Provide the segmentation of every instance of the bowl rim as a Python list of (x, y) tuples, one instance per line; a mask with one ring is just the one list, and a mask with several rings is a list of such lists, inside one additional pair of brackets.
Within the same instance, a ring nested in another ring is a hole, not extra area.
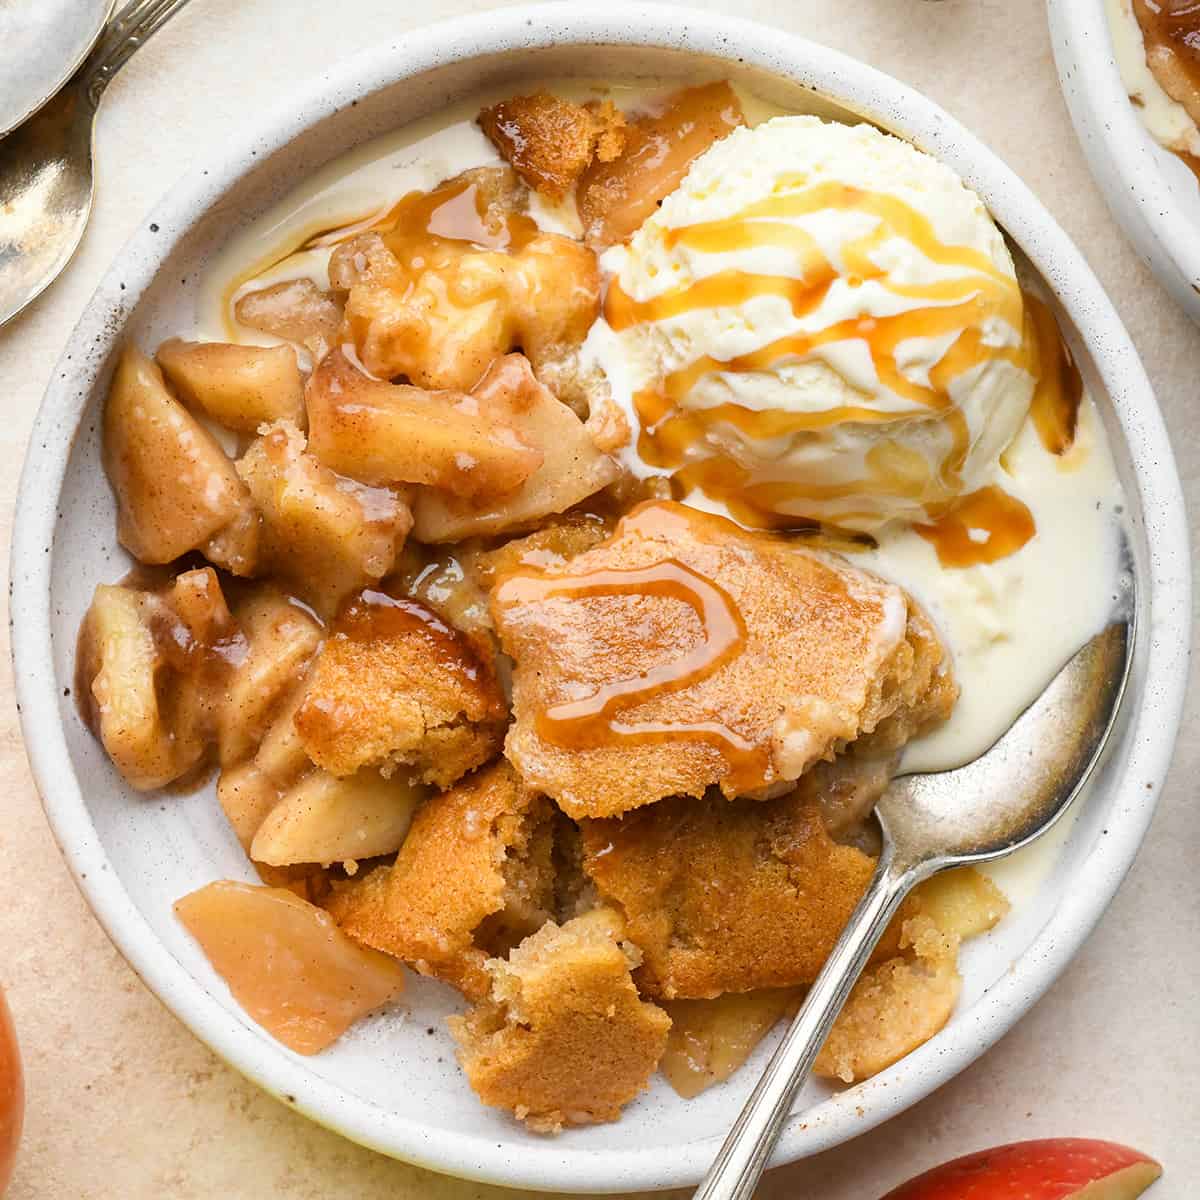
[(1083, 257), (1028, 188), (968, 131), (931, 101), (863, 63), (790, 33), (738, 18), (654, 3), (579, 5), (569, 1), (487, 11), (428, 26), (337, 64), (248, 133), (235, 139), (219, 164), (192, 170), (161, 202), (114, 259), (64, 349), (35, 422), (18, 492), (10, 566), (13, 655), (18, 707), (31, 768), (52, 830), (77, 884), (111, 939), (146, 985), (212, 1050), (277, 1098), (356, 1142), (420, 1166), (488, 1183), (578, 1192), (605, 1192), (692, 1185), (704, 1174), (720, 1142), (714, 1137), (623, 1153), (573, 1149), (567, 1137), (540, 1143), (523, 1136), (500, 1142), (417, 1125), (372, 1102), (341, 1092), (261, 1031), (232, 1022), (220, 1004), (162, 945), (116, 876), (90, 817), (68, 753), (53, 660), (50, 590), (57, 505), (80, 416), (125, 322), (179, 238), (259, 160), (354, 98), (441, 65), (509, 49), (575, 44), (661, 48), (729, 59), (795, 80), (859, 113), (872, 115), (962, 173), (1056, 292), (1093, 355), (1128, 442), (1147, 540), (1146, 688), (1131, 718), (1128, 766), (1114, 794), (1109, 833), (1080, 866), (1073, 885), (1018, 962), (959, 1019), (948, 1037), (924, 1047), (881, 1078), (886, 1085), (845, 1091), (790, 1121), (771, 1161), (776, 1166), (835, 1146), (901, 1112), (964, 1068), (998, 1040), (1048, 988), (1092, 929), (1126, 873), (1148, 826), (1171, 756), (1183, 705), (1190, 606), (1189, 552), (1182, 493), (1161, 415), (1130, 338)]
[(1105, 0), (1047, 0), (1055, 64), (1068, 110), (1090, 170), (1114, 218), (1159, 281), (1194, 321), (1200, 322), (1200, 238), (1196, 213), (1200, 212), (1200, 195), (1195, 200), (1196, 212), (1191, 214), (1165, 178), (1162, 155), (1172, 153), (1156, 141), (1138, 114), (1125, 87), (1115, 55), (1112, 30)]

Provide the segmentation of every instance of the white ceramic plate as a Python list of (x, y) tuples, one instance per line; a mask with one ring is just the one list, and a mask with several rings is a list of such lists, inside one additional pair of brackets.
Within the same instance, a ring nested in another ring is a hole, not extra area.
[(1116, 59), (1106, 0), (1047, 0), (1055, 62), (1071, 117), (1094, 177), (1110, 209), (1141, 257), (1191, 318), (1200, 324), (1200, 183), (1184, 163), (1153, 138), (1128, 95)]
[(306, 1060), (281, 1047), (246, 1018), (170, 912), (174, 898), (216, 877), (248, 877), (247, 865), (209, 790), (191, 796), (139, 797), (124, 785), (81, 723), (69, 695), (76, 630), (96, 583), (121, 576), (127, 560), (114, 541), (114, 505), (99, 460), (98, 416), (116, 345), (126, 336), (148, 346), (188, 324), (195, 312), (197, 276), (237, 223), (260, 212), (307, 172), (360, 141), (433, 111), (470, 90), (532, 76), (655, 76), (686, 80), (727, 75), (786, 107), (869, 117), (950, 163), (975, 187), (1054, 294), (1107, 425), (1129, 501), (1142, 611), (1132, 689), (1118, 737), (1092, 797), (1035, 894), (992, 934), (966, 948), (964, 997), (951, 1023), (935, 1040), (872, 1081), (845, 1092), (810, 1082), (772, 1160), (780, 1164), (843, 1142), (906, 1108), (966, 1066), (1000, 1037), (1048, 987), (1095, 924), (1127, 870), (1147, 826), (1170, 756), (1181, 706), (1189, 609), (1187, 545), (1180, 491), (1160, 415), (1128, 336), (1080, 255), (1029, 191), (980, 143), (930, 102), (858, 62), (778, 31), (678, 7), (567, 4), (504, 9), (421, 31), (329, 70), (286, 108), (176, 188), (119, 255), (70, 340), (38, 417), (22, 481), (13, 546), (14, 656), (26, 740), (47, 813), (76, 878), (106, 929), (142, 978), (185, 1023), (229, 1062), (289, 1104), (361, 1143), (444, 1172), (531, 1188), (602, 1192), (690, 1184), (702, 1176), (768, 1049), (729, 1083), (685, 1104), (660, 1081), (619, 1122), (541, 1139), (476, 1101), (457, 1069), (441, 1019), (450, 1006), (447, 988), (417, 979), (408, 991), (409, 1012), (373, 1018), (322, 1055)]

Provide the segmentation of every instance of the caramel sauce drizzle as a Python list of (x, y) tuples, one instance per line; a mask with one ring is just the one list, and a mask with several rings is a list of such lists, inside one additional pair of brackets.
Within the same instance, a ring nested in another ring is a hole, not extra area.
[[(654, 721), (622, 719), (622, 714), (661, 697), (682, 692), (708, 678), (743, 652), (748, 637), (744, 619), (736, 602), (718, 583), (672, 557), (647, 566), (632, 568), (607, 568), (565, 577), (547, 576), (533, 571), (510, 574), (498, 584), (494, 599), (501, 608), (562, 598), (574, 601), (613, 596), (650, 597), (672, 600), (690, 608), (701, 624), (701, 640), (679, 657), (634, 675), (596, 685), (584, 696), (551, 704), (537, 718), (538, 733), (546, 742), (566, 748), (583, 749), (620, 744), (655, 744), (667, 741), (701, 741), (720, 749), (741, 789), (761, 785), (769, 764), (766, 750), (719, 720)], [(618, 533), (644, 531), (667, 537), (680, 521), (705, 519), (680, 505), (651, 501), (636, 507), (618, 528)]]
[(1027, 543), (1036, 534), (1036, 523), (1030, 510), (1022, 501), (993, 484), (960, 498), (951, 511), (934, 523), (914, 525), (915, 532), (934, 546), (940, 563), (944, 567), (959, 568), (993, 562), (1013, 554)]
[(389, 208), (356, 221), (321, 231), (307, 238), (296, 248), (300, 251), (334, 246), (362, 233), (372, 231), (381, 234), (391, 250), (401, 258), (406, 250), (415, 253), (428, 252), (447, 242), (466, 244), (476, 249), (496, 251), (516, 251), (538, 234), (537, 222), (523, 213), (490, 213), (485, 195), (475, 179), (457, 177), (430, 190), (409, 192)]
[(333, 226), (320, 225), (306, 233), (300, 233), (231, 280), (222, 295), (223, 312), (232, 314), (234, 294), (242, 287), (293, 256), (314, 249), (331, 248), (365, 232), (378, 232), (392, 250), (412, 271), (433, 263), (420, 263), (421, 256), (475, 249), (515, 252), (539, 233), (535, 220), (522, 213), (506, 213), (499, 219), (489, 209), (485, 195), (476, 181), (457, 177), (429, 191), (411, 191), (397, 202), (374, 212)]
[[(638, 302), (613, 281), (606, 298), (605, 317), (615, 330), (669, 319), (700, 308), (738, 307), (761, 295), (783, 298), (799, 320), (817, 311), (835, 285), (857, 288), (871, 281), (882, 285), (885, 273), (871, 257), (888, 239), (903, 238), (934, 264), (967, 272), (954, 278), (919, 284), (886, 283), (889, 292), (919, 303), (893, 316), (850, 318), (818, 331), (792, 333), (748, 354), (724, 361), (705, 355), (633, 396), (641, 427), (637, 451), (647, 464), (669, 471), (676, 496), (699, 490), (723, 502), (740, 522), (758, 528), (792, 528), (810, 523), (801, 516), (806, 502), (900, 497), (922, 504), (933, 520), (921, 532), (937, 545), (943, 565), (996, 561), (1033, 537), (1034, 521), (1026, 505), (993, 486), (961, 498), (961, 470), (970, 446), (970, 429), (949, 391), (955, 378), (998, 356), (1029, 372), (1038, 380), (1030, 413), (1046, 450), (1062, 455), (1073, 443), (1083, 382), (1051, 310), (978, 250), (942, 244), (929, 220), (898, 198), (832, 182), (810, 188), (798, 177), (782, 181), (776, 193), (732, 217), (667, 230), (664, 244), (714, 254), (766, 247), (791, 254), (799, 265), (796, 277), (725, 270)], [(882, 385), (911, 404), (913, 410), (890, 413), (862, 405), (840, 405), (820, 412), (753, 411), (731, 401), (692, 411), (681, 406), (692, 389), (707, 375), (765, 372), (784, 360), (801, 360), (836, 342), (865, 340)], [(866, 477), (843, 484), (821, 484), (741, 466), (729, 453), (697, 458), (696, 447), (720, 447), (731, 431), (749, 440), (769, 440), (816, 433), (838, 423), (899, 424), (925, 414), (936, 414), (949, 435), (950, 450), (935, 467), (899, 439), (882, 439), (866, 454)], [(793, 223), (798, 217), (829, 209), (867, 213), (878, 219), (871, 230), (846, 245), (841, 270), (830, 262), (812, 235)], [(911, 338), (943, 338), (957, 334), (929, 375), (928, 386), (905, 377), (897, 363), (897, 349)], [(990, 311), (1024, 333), (1021, 347), (984, 346), (978, 319)], [(871, 518), (872, 510), (843, 513), (843, 520)], [(987, 534), (986, 540), (970, 540), (968, 528)]]
[(1060, 456), (1070, 449), (1075, 439), (1079, 408), (1083, 394), (1082, 377), (1053, 312), (1045, 302), (1031, 293), (1026, 293), (1026, 342), (1034, 358), (1037, 383), (1031, 407), (1031, 416), (1043, 445), (1048, 452)]
[[(855, 495), (903, 496), (943, 510), (961, 488), (960, 471), (969, 449), (969, 428), (949, 395), (952, 381), (979, 363), (1001, 356), (1019, 366), (1029, 366), (1026, 349), (986, 347), (974, 325), (983, 312), (996, 312), (1018, 330), (1024, 326), (1020, 285), (978, 250), (941, 244), (930, 222), (900, 199), (833, 182), (807, 188), (799, 177), (783, 181), (778, 191), (734, 217), (672, 229), (664, 236), (667, 244), (716, 254), (763, 247), (791, 252), (801, 264), (798, 278), (726, 270), (643, 301), (634, 300), (614, 281), (606, 299), (605, 317), (618, 332), (640, 322), (664, 320), (698, 308), (734, 307), (763, 294), (785, 298), (798, 319), (814, 313), (838, 282), (854, 288), (886, 276), (871, 256), (889, 239), (903, 237), (935, 264), (969, 273), (928, 283), (887, 284), (892, 293), (921, 303), (893, 316), (848, 318), (819, 331), (792, 333), (750, 353), (726, 361), (704, 356), (633, 397), (641, 426), (638, 449), (645, 462), (674, 472), (682, 493), (697, 487), (729, 504), (740, 518), (765, 528), (790, 524), (806, 502)], [(859, 405), (843, 405), (813, 413), (753, 411), (731, 402), (689, 412), (679, 405), (700, 379), (715, 373), (740, 374), (768, 370), (785, 359), (803, 360), (828, 345), (849, 340), (867, 341), (881, 384), (922, 412), (939, 413), (950, 435), (951, 448), (934, 472), (897, 441), (884, 441), (864, 480), (841, 487), (823, 487), (792, 479), (752, 482), (746, 470), (724, 457), (695, 463), (689, 451), (696, 446), (718, 441), (722, 424), (754, 440), (809, 434), (842, 422), (886, 423), (911, 419), (914, 412), (889, 413)], [(872, 229), (846, 245), (842, 270), (833, 265), (810, 234), (790, 222), (801, 216), (831, 209), (859, 211), (878, 218)], [(958, 334), (929, 375), (929, 386), (905, 377), (897, 364), (897, 349), (908, 339), (944, 337)]]

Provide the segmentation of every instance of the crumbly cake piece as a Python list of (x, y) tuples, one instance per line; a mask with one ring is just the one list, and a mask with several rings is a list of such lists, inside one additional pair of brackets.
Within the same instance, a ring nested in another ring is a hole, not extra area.
[(675, 190), (697, 157), (745, 121), (737, 95), (727, 81), (716, 81), (676, 92), (628, 121), (619, 153), (609, 160), (597, 155), (581, 174), (577, 187), (577, 206), (586, 239), (597, 248), (628, 240), (665, 197)]
[(494, 756), (501, 746), (508, 708), (496, 678), (490, 646), (459, 631), (417, 600), (365, 589), (344, 608), (313, 666), (294, 722), (308, 754), (316, 764), (338, 776), (350, 775), (364, 766), (379, 766), (387, 773), (402, 765), (414, 768), (424, 782), (443, 788)]
[(625, 941), (620, 915), (600, 909), (562, 925), (548, 924), (511, 952), (507, 961), (492, 958), (486, 965), (492, 983), (490, 996), (461, 1017), (451, 1017), (448, 1024), (459, 1045), (459, 1060), (482, 1103), (507, 1110), (538, 1132), (558, 1132), (565, 1126), (617, 1120), (622, 1107), (644, 1089), (664, 1051), (671, 1020), (661, 1008), (640, 999), (630, 973), (638, 958), (636, 949)]
[(553, 916), (555, 879), (552, 857), (553, 811), (548, 801), (523, 786), (515, 772), (503, 760), (427, 801), (417, 812), (395, 862), (337, 886), (325, 904), (341, 928), (360, 943), (399, 957), (422, 973), (445, 980), (473, 999), (485, 995), (490, 985), (483, 966), (490, 954), (504, 952)]
[(625, 116), (610, 101), (581, 105), (543, 91), (531, 95), (517, 96), (480, 111), (477, 122), (505, 160), (531, 188), (554, 199), (562, 199), (594, 158), (607, 163), (618, 157), (624, 147)]
[(946, 1024), (957, 1002), (962, 983), (957, 964), (958, 937), (939, 928), (930, 916), (919, 914), (903, 922), (900, 940), (901, 954), (868, 968), (854, 987), (813, 1067), (817, 1074), (849, 1083), (875, 1075), (932, 1038)]
[(815, 763), (890, 721), (892, 742), (947, 714), (955, 694), (946, 656), (931, 628), (902, 590), (828, 553), (816, 552), (783, 538), (750, 533), (728, 521), (668, 501), (640, 504), (618, 524), (611, 540), (559, 567), (511, 572), (493, 591), (491, 612), (504, 649), (514, 660), (514, 716), (505, 751), (527, 780), (574, 818), (613, 816), (672, 795), (700, 796), (714, 784), (729, 796), (758, 793), (796, 779)]
[(594, 548), (611, 535), (612, 525), (600, 516), (583, 512), (571, 512), (559, 517), (552, 517), (538, 530), (523, 537), (513, 538), (496, 546), (468, 556), (476, 579), (482, 588), (490, 590), (502, 576), (526, 568), (560, 567), (576, 556)]
[(875, 861), (859, 849), (831, 841), (815, 805), (794, 792), (770, 801), (728, 800), (715, 793), (701, 799), (674, 797), (614, 819), (582, 821), (584, 869), (597, 887), (602, 902), (618, 906), (626, 918), (628, 935), (644, 954), (637, 981), (645, 994), (657, 998), (708, 998), (727, 993), (812, 983), (872, 876)]

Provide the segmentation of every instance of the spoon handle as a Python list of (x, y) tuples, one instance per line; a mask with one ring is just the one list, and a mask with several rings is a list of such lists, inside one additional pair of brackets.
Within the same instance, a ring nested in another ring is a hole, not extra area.
[(750, 1200), (790, 1112), (793, 1103), (852, 988), (903, 899), (924, 873), (897, 865), (889, 838), (885, 842), (872, 880), (722, 1146), (710, 1170), (694, 1195), (697, 1200)]
[(84, 69), (87, 73), (86, 93), (94, 108), (108, 84), (133, 53), (168, 20), (187, 4), (190, 0), (130, 0), (111, 21), (89, 58)]

